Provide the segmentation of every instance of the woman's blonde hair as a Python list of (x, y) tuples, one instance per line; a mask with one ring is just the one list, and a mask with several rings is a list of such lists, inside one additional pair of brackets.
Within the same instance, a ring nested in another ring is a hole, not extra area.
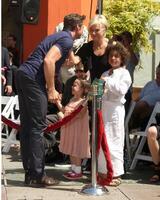
[(94, 25), (96, 24), (100, 24), (105, 26), (106, 30), (107, 29), (109, 25), (105, 16), (103, 15), (96, 15), (90, 20), (89, 24), (89, 28)]

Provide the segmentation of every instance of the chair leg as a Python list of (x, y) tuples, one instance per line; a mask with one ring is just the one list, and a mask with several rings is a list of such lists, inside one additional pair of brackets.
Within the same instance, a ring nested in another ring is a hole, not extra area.
[(2, 177), (4, 184), (4, 186), (7, 186), (7, 180), (5, 171), (4, 162), (3, 153), (2, 155), (2, 170), (1, 174), (2, 172)]
[(2, 152), (7, 153), (8, 153), (12, 144), (18, 144), (18, 140), (17, 142), (16, 137), (17, 130), (16, 129), (12, 129), (12, 130), (7, 140), (7, 141), (4, 146), (2, 150)]
[(131, 153), (130, 140), (128, 131), (127, 131), (125, 136), (126, 146), (127, 154), (128, 158), (128, 162), (131, 163)]
[(135, 169), (136, 165), (138, 161), (139, 159), (140, 161), (140, 156), (142, 155), (142, 151), (145, 143), (146, 141), (146, 137), (142, 137), (142, 138), (138, 147), (135, 154), (132, 162), (130, 168), (131, 170)]

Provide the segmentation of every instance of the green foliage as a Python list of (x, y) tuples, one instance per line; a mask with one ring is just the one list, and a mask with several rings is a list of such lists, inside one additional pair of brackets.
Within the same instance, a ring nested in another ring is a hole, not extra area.
[(119, 34), (124, 31), (128, 31), (132, 33), (133, 37), (133, 44), (134, 48), (139, 50), (143, 47), (146, 51), (150, 49), (149, 39), (149, 34), (153, 31), (151, 26), (149, 24), (153, 16), (156, 16), (160, 14), (160, 3), (156, 2), (152, 0), (104, 0), (103, 5), (103, 13), (106, 17), (108, 20), (110, 25), (108, 30), (106, 34), (107, 34), (107, 37), (111, 37), (115, 34)]

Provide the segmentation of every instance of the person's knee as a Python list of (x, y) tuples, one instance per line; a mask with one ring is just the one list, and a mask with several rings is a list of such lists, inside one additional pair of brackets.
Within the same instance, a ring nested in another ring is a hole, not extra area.
[(157, 140), (157, 131), (156, 127), (153, 126), (149, 128), (148, 131), (147, 136), (148, 140), (153, 140), (151, 141), (156, 140)]

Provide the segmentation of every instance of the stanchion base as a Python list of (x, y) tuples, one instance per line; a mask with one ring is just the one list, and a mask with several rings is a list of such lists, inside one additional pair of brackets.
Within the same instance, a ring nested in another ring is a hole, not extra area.
[(92, 184), (91, 184), (84, 186), (80, 192), (82, 194), (90, 195), (97, 196), (101, 196), (106, 194), (109, 193), (108, 189), (102, 186), (97, 185), (95, 186), (96, 187), (92, 186)]

